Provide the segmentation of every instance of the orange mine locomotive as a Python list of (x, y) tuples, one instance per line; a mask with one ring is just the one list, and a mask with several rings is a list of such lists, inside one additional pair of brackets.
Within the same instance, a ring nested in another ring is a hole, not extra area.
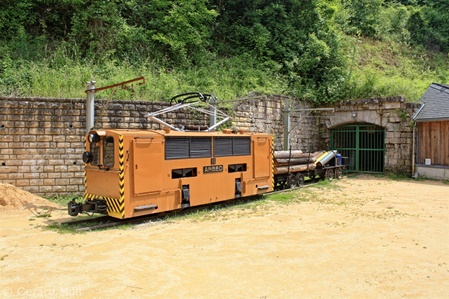
[(122, 219), (190, 207), (268, 192), (273, 190), (272, 136), (260, 133), (233, 133), (227, 130), (223, 132), (179, 132), (168, 129), (156, 131), (106, 129), (89, 131), (83, 158), (85, 165), (85, 188), (84, 203), (70, 202), (68, 206), (69, 215), (75, 216), (82, 212), (96, 212)]
[[(306, 178), (340, 178), (342, 174), (342, 157), (335, 151), (308, 153), (297, 151), (274, 151), (273, 139), (272, 135), (261, 133), (251, 133), (226, 129), (218, 133), (214, 129), (227, 121), (230, 117), (208, 104), (214, 97), (198, 93), (185, 93), (170, 99), (171, 106), (146, 115), (153, 121), (163, 125), (164, 130), (110, 129), (89, 130), (86, 139), (83, 160), (85, 164), (85, 187), (84, 200), (81, 204), (73, 200), (68, 203), (68, 212), (72, 217), (84, 212), (105, 214), (117, 218), (122, 219), (169, 211), (271, 192), (276, 188), (289, 188), (301, 186)], [(214, 121), (210, 127), (196, 126), (190, 132), (188, 126), (184, 126), (180, 129), (158, 118), (160, 114), (188, 108), (207, 113), (212, 110)], [(215, 122), (218, 117), (221, 121)]]

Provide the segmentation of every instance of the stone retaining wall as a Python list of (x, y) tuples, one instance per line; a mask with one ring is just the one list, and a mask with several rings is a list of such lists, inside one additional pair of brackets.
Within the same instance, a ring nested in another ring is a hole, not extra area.
[[(275, 143), (275, 150), (284, 150), (284, 121), (283, 112), (288, 106), (290, 109), (311, 108), (311, 105), (305, 102), (296, 101), (286, 96), (274, 95), (269, 96), (255, 96), (238, 101), (234, 104), (232, 112), (233, 118), (232, 126), (236, 128), (251, 132), (265, 132), (273, 135)], [(290, 113), (290, 145), (293, 150), (298, 149), (305, 151), (314, 151), (319, 149), (318, 134), (319, 128), (317, 125), (317, 120), (313, 115), (309, 115), (310, 111), (296, 111)]]
[[(0, 182), (9, 183), (38, 195), (79, 194), (83, 192), (84, 165), (81, 158), (84, 148), (85, 123), (86, 117), (85, 99), (0, 98)], [(267, 132), (273, 134), (276, 150), (284, 149), (283, 121), (283, 111), (287, 108), (293, 110), (290, 114), (291, 130), (289, 135), (291, 148), (306, 151), (329, 149), (329, 130), (342, 124), (354, 122), (370, 122), (385, 127), (387, 152), (386, 161), (386, 171), (409, 171), (411, 160), (411, 136), (410, 118), (416, 105), (406, 103), (402, 98), (380, 99), (342, 102), (336, 105), (334, 113), (326, 111), (311, 111), (308, 103), (293, 100), (285, 96), (274, 95), (270, 96), (254, 96), (238, 100), (231, 108), (223, 108), (234, 119), (226, 126), (253, 132)], [(112, 101), (106, 106), (105, 100), (95, 100), (95, 111), (97, 126), (107, 128), (160, 129), (160, 125), (149, 121), (145, 114), (167, 107), (167, 103), (128, 101)], [(181, 110), (160, 116), (175, 127), (187, 123), (198, 125), (208, 124), (208, 118), (190, 110)], [(357, 119), (352, 118), (352, 111), (357, 111)]]
[[(0, 98), (0, 183), (10, 183), (18, 187), (38, 195), (78, 194), (84, 191), (84, 164), (81, 159), (84, 148), (84, 142), (86, 114), (86, 99), (13, 98)], [(148, 120), (146, 113), (157, 111), (169, 106), (168, 103), (164, 103), (129, 101), (112, 101), (108, 103), (104, 100), (95, 100), (96, 127), (130, 129), (161, 129), (161, 125)], [(273, 101), (266, 97), (262, 99), (248, 99), (256, 108), (247, 109), (246, 105), (238, 105), (232, 109), (224, 108), (228, 114), (243, 115), (246, 110), (268, 109), (254, 113), (248, 123), (241, 119), (235, 123), (239, 128), (254, 132), (274, 132), (279, 129), (278, 115), (281, 108), (281, 100), (277, 99)], [(160, 117), (169, 124), (178, 127), (186, 124), (195, 125), (209, 125), (209, 118), (190, 109), (185, 109), (167, 113)], [(272, 125), (276, 130), (269, 129)]]

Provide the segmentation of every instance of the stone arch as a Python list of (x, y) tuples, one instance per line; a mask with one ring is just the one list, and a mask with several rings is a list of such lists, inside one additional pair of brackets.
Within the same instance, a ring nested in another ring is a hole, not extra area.
[(363, 123), (375, 125), (381, 127), (386, 127), (383, 123), (382, 117), (375, 111), (370, 110), (366, 111), (360, 110), (354, 110), (352, 111), (346, 111), (336, 112), (329, 116), (328, 120), (326, 121), (326, 125), (328, 129), (333, 129), (341, 126), (350, 124)]

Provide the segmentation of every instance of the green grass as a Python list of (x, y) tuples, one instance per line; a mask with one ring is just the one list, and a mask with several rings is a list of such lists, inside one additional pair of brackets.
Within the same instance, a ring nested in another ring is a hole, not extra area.
[[(101, 214), (91, 216), (82, 214), (73, 219), (75, 223), (59, 223), (55, 221), (52, 222), (45, 227), (45, 229), (55, 231), (62, 234), (80, 234), (88, 232), (86, 231), (79, 231), (78, 229), (84, 228), (88, 226), (93, 226), (103, 224), (101, 220), (89, 222), (88, 224), (84, 223), (77, 223), (76, 221), (87, 219), (99, 218), (105, 215), (99, 215)], [(119, 229), (123, 230), (132, 227), (132, 225), (125, 223), (126, 224), (111, 227), (107, 227), (94, 230), (97, 231), (103, 231), (113, 229)]]
[[(83, 60), (73, 61), (66, 57), (64, 53), (57, 53), (40, 61), (13, 60), (7, 57), (0, 61), (0, 96), (21, 96), (67, 98), (85, 98), (86, 82), (92, 78), (97, 82), (96, 86), (101, 87), (129, 80), (141, 76), (146, 77), (146, 84), (134, 87), (135, 93), (118, 88), (112, 97), (113, 99), (158, 101), (166, 100), (179, 93), (194, 91), (214, 94), (219, 100), (226, 101), (238, 99), (254, 91), (267, 94), (295, 94), (295, 90), (289, 90), (287, 77), (283, 76), (276, 70), (241, 57), (206, 57), (202, 65), (193, 65), (189, 67), (164, 67), (154, 61), (144, 60), (138, 64), (114, 60), (98, 63)], [(449, 83), (449, 56), (444, 53), (429, 52), (422, 48), (412, 48), (405, 44), (356, 38), (347, 36), (345, 45), (349, 63), (348, 67), (349, 79), (341, 90), (341, 97), (348, 99), (403, 95), (408, 101), (417, 102), (431, 82)], [(113, 90), (104, 90), (95, 95), (99, 99), (109, 99)]]
[(381, 177), (387, 178), (391, 180), (399, 180), (397, 181), (406, 180), (413, 180), (413, 178), (409, 175), (397, 173), (386, 173), (386, 174), (381, 176)]
[(449, 58), (447, 53), (430, 52), (420, 47), (411, 47), (405, 44), (389, 41), (389, 42), (364, 39), (358, 39), (348, 37), (349, 44), (353, 45), (352, 51), (350, 51), (352, 58), (350, 88), (348, 92), (350, 98), (362, 98), (380, 96), (392, 96), (403, 95), (409, 101), (414, 102), (418, 101), (426, 89), (432, 82), (449, 83)]
[(66, 234), (85, 233), (83, 232), (78, 231), (76, 230), (83, 227), (83, 225), (81, 224), (75, 224), (71, 225), (67, 224), (60, 224), (56, 222), (53, 222), (44, 227), (46, 228), (44, 229), (55, 231), (62, 234)]
[[(315, 200), (319, 198), (317, 191), (329, 189), (341, 188), (333, 182), (326, 180), (319, 180), (316, 184), (293, 190), (272, 194), (267, 194), (263, 196), (256, 196), (249, 198), (238, 199), (207, 205), (189, 210), (175, 211), (168, 213), (162, 218), (156, 221), (167, 223), (182, 221), (202, 222), (205, 221), (220, 221), (232, 218), (246, 217), (257, 212), (269, 211), (270, 207), (274, 204), (281, 204), (285, 205)], [(77, 230), (80, 228), (101, 224), (100, 220), (97, 222), (90, 222), (87, 226), (85, 223), (63, 224), (53, 221), (44, 228), (64, 234), (68, 233), (73, 234), (86, 232)], [(59, 204), (65, 204), (73, 198), (73, 196), (54, 196), (47, 199)], [(98, 230), (119, 229), (126, 229), (134, 226), (131, 224), (125, 224)], [(76, 220), (89, 219), (93, 217), (101, 217), (102, 215), (89, 216), (83, 214), (72, 219)]]
[(287, 191), (289, 192), (284, 192), (271, 195), (267, 195), (267, 199), (273, 201), (277, 203), (283, 203), (283, 204), (292, 202), (296, 197), (297, 195), (295, 191)]
[(227, 219), (232, 212), (237, 211), (249, 212), (254, 211), (263, 206), (268, 202), (266, 198), (262, 196), (255, 196), (247, 198), (238, 199), (206, 205), (188, 210), (184, 210), (180, 213), (174, 212), (167, 214), (163, 221), (189, 220), (194, 222), (198, 222), (210, 220), (223, 219)]
[[(282, 192), (249, 198), (239, 199), (204, 206), (190, 210), (176, 211), (168, 213), (162, 218), (154, 221), (165, 223), (172, 223), (180, 221), (202, 222), (205, 221), (221, 221), (243, 217), (259, 212), (269, 211), (273, 205), (280, 205), (299, 204), (303, 202), (314, 201), (324, 203), (330, 203), (342, 205), (347, 203), (345, 198), (334, 198), (332, 201), (322, 196), (328, 190), (342, 189), (337, 180), (330, 181), (326, 179), (320, 180), (317, 183), (293, 190), (286, 190)], [(87, 233), (76, 230), (85, 226), (87, 224), (60, 224), (54, 221), (45, 228), (56, 231), (60, 233)], [(386, 174), (370, 174), (371, 177), (388, 180), (415, 180), (406, 175), (388, 173)], [(69, 201), (73, 197), (54, 197), (50, 200), (60, 203)], [(130, 224), (123, 224), (125, 225), (113, 227), (113, 229), (127, 229), (134, 226)], [(361, 174), (354, 173), (344, 174), (348, 179), (355, 178)], [(80, 215), (76, 219), (90, 218), (90, 216), (84, 215)], [(96, 222), (88, 224), (90, 225), (101, 224)], [(449, 184), (449, 180), (442, 183)], [(101, 230), (107, 230), (112, 228), (105, 228)]]
[(62, 206), (67, 206), (68, 202), (75, 198), (79, 203), (82, 199), (82, 197), (81, 195), (77, 195), (71, 194), (73, 195), (57, 195), (44, 197), (48, 200)]
[[(146, 77), (146, 83), (140, 86), (136, 86), (132, 92), (118, 88), (113, 95), (112, 99), (161, 101), (168, 99), (175, 95), (186, 92), (195, 91), (214, 94), (220, 100), (230, 100), (245, 96), (252, 91), (257, 91), (267, 93), (282, 93), (286, 86), (286, 82), (274, 73), (249, 66), (241, 67), (246, 63), (239, 58), (211, 60), (207, 66), (193, 66), (189, 68), (164, 68), (150, 61), (140, 65), (134, 65), (123, 62), (111, 61), (100, 65), (87, 61), (76, 62), (67, 59), (63, 62), (55, 63), (50, 59), (39, 62), (17, 61), (3, 61), (3, 68), (0, 72), (0, 95), (66, 98), (85, 98), (86, 83), (92, 78), (97, 82), (95, 87), (102, 87), (118, 83), (142, 76)], [(99, 92), (95, 97), (99, 99), (110, 99), (113, 89)]]
[[(86, 226), (86, 224), (61, 224), (53, 220), (51, 223), (46, 226), (45, 225), (45, 229), (56, 231), (60, 233), (84, 233), (76, 230)], [(72, 195), (56, 195), (54, 196), (49, 196), (45, 198), (50, 201), (60, 205), (64, 207), (67, 207), (68, 202), (75, 198), (77, 202), (82, 202), (82, 196)], [(99, 214), (91, 216), (84, 214), (80, 214), (79, 216), (72, 218), (75, 221), (79, 220), (95, 218), (105, 216)], [(50, 211), (49, 213), (36, 216), (37, 217), (51, 217)], [(99, 224), (102, 222), (98, 221), (99, 222), (95, 222), (89, 223), (89, 226)], [(35, 219), (30, 218), (31, 221)], [(102, 230), (110, 229), (106, 228)]]

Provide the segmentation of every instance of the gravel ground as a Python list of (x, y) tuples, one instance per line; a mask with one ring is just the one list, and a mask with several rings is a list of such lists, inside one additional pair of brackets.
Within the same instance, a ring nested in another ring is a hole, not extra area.
[[(45, 228), (50, 221), (67, 219), (64, 208), (51, 211), (51, 218), (37, 217), (44, 214), (42, 208), (52, 206), (44, 200), (35, 199), (31, 204), (3, 205), (0, 211), (0, 297), (9, 298), (449, 298), (449, 185), (436, 181), (394, 180), (369, 176), (359, 176), (335, 180), (323, 186), (310, 186), (292, 194), (295, 199), (286, 203), (271, 201), (254, 203), (217, 210), (193, 217), (172, 218), (137, 226), (76, 234), (59, 232)], [(14, 197), (10, 189), (8, 198)]]

